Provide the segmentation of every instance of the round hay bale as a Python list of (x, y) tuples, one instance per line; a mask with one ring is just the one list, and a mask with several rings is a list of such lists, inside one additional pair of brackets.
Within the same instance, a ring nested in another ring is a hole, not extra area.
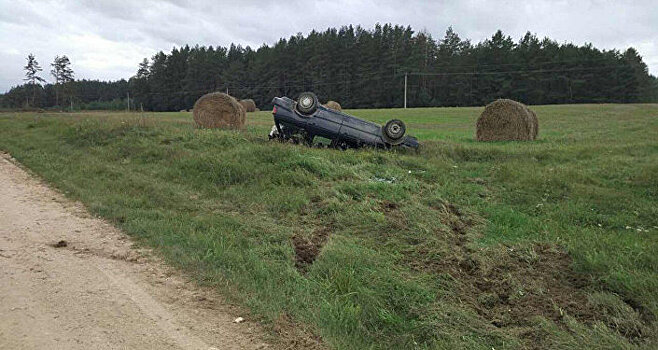
[(255, 102), (251, 99), (244, 99), (239, 101), (242, 106), (245, 110), (247, 112), (254, 112), (256, 111), (256, 107)]
[(255, 108), (255, 112), (260, 112), (260, 109), (259, 108)]
[(538, 119), (534, 111), (533, 111), (528, 108), (529, 113), (530, 111), (531, 116), (531, 120), (533, 124), (533, 140), (536, 139), (539, 130)]
[(476, 141), (498, 141), (519, 140), (523, 141), (534, 140), (538, 133), (538, 121), (535, 113), (530, 110), (524, 105), (518, 102), (507, 99), (499, 99), (487, 105), (476, 123)]
[(335, 101), (331, 101), (330, 99), (324, 106), (327, 108), (334, 109), (332, 110), (342, 111), (341, 105), (337, 102)]
[(196, 102), (193, 109), (193, 118), (198, 127), (211, 128), (219, 128), (240, 129), (244, 128), (246, 119), (244, 108), (232, 97), (224, 93), (218, 92), (202, 95)]
[(243, 116), (243, 119), (246, 119), (246, 109), (242, 106), (244, 105), (240, 104), (237, 100), (234, 101), (238, 102), (238, 105), (237, 105), (240, 111), (241, 116)]

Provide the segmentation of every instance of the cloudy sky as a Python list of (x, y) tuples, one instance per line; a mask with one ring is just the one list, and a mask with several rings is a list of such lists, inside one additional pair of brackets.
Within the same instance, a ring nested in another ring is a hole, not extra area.
[(174, 46), (191, 44), (227, 46), (232, 42), (254, 47), (273, 43), (281, 37), (348, 24), (359, 24), (370, 29), (376, 22), (410, 25), (416, 30), (425, 30), (440, 39), (449, 25), (462, 37), (477, 42), (489, 37), (498, 29), (518, 40), (528, 30), (542, 37), (547, 36), (560, 42), (591, 43), (602, 49), (635, 47), (643, 57), (653, 75), (658, 75), (658, 2), (654, 0), (617, 1), (597, 0), (514, 0), (504, 1), (482, 0), (441, 1), (421, 0), (368, 0), (364, 1), (330, 0), (325, 1), (279, 0), (170, 0), (166, 1), (146, 0), (44, 1), (0, 0), (0, 93), (22, 82), (25, 57), (33, 52), (44, 69), (43, 76), (50, 81), (47, 71), (55, 55), (68, 55), (77, 78), (109, 80), (133, 76), (140, 60), (160, 50), (168, 51)]

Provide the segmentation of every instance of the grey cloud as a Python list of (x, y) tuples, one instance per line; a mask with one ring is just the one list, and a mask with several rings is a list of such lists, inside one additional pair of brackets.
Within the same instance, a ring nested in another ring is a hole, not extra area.
[[(128, 21), (133, 20), (139, 20), (143, 7), (139, 7), (133, 6), (133, 1), (120, 0), (118, 1), (82, 1), (78, 3), (70, 3), (67, 7), (72, 11), (77, 11), (91, 13), (110, 19), (124, 20)], [(146, 5), (145, 2), (141, 2), (142, 6)]]
[(591, 43), (602, 49), (636, 47), (654, 75), (658, 73), (658, 11), (654, 1), (619, 2), (592, 0), (569, 1), (533, 0), (512, 0), (508, 1), (478, 0), (467, 1), (377, 0), (352, 1), (346, 0), (318, 1), (241, 0), (225, 1), (150, 0), (22, 1), (0, 0), (0, 60), (5, 64), (0, 69), (0, 92), (22, 82), (23, 58), (32, 51), (45, 68), (56, 54), (68, 54), (79, 78), (98, 79), (114, 79), (131, 77), (143, 57), (150, 57), (159, 50), (168, 51), (174, 46), (189, 45), (228, 45), (232, 42), (257, 48), (264, 43), (272, 44), (282, 37), (350, 24), (371, 28), (376, 22), (410, 25), (416, 30), (426, 30), (436, 38), (441, 38), (449, 25), (462, 37), (477, 42), (491, 36), (498, 28), (517, 40), (528, 30), (542, 37), (547, 36), (560, 42)]

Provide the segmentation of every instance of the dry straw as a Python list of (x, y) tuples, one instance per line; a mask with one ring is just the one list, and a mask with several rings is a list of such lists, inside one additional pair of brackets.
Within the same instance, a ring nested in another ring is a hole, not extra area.
[(532, 140), (536, 139), (539, 130), (538, 119), (534, 111), (533, 111), (528, 108), (529, 113), (530, 111), (531, 116), (531, 120), (533, 124), (534, 128), (533, 129), (533, 135)]
[(245, 110), (247, 112), (255, 112), (256, 110), (256, 106), (254, 100), (250, 99), (244, 99), (239, 101), (242, 106)]
[(244, 108), (232, 97), (224, 93), (216, 92), (204, 95), (197, 100), (193, 109), (193, 117), (198, 127), (209, 128), (217, 128), (240, 129), (245, 127), (246, 116)]
[(328, 101), (324, 106), (331, 109), (339, 111), (342, 111), (341, 105), (337, 102), (333, 101)]
[(487, 105), (476, 123), (476, 141), (497, 141), (520, 140), (524, 141), (533, 140), (537, 137), (538, 131), (538, 120), (535, 113), (519, 102), (507, 99), (499, 99)]

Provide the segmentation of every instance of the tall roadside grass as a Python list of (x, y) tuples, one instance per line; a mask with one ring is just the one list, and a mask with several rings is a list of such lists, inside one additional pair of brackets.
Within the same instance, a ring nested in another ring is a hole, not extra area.
[(155, 248), (168, 262), (245, 307), (275, 331), (290, 323), (301, 325), (328, 346), (339, 349), (446, 348), (490, 349), (549, 348), (650, 348), (657, 346), (658, 236), (658, 106), (649, 105), (534, 106), (541, 123), (539, 140), (531, 143), (474, 143), (474, 123), (481, 108), (347, 111), (358, 116), (380, 122), (398, 116), (424, 143), (420, 152), (363, 150), (335, 151), (266, 141), (271, 117), (267, 112), (249, 114), (247, 132), (194, 129), (188, 113), (165, 113), (140, 115), (116, 113), (72, 114), (0, 114), (0, 147), (59, 189), (133, 236), (141, 244)]

